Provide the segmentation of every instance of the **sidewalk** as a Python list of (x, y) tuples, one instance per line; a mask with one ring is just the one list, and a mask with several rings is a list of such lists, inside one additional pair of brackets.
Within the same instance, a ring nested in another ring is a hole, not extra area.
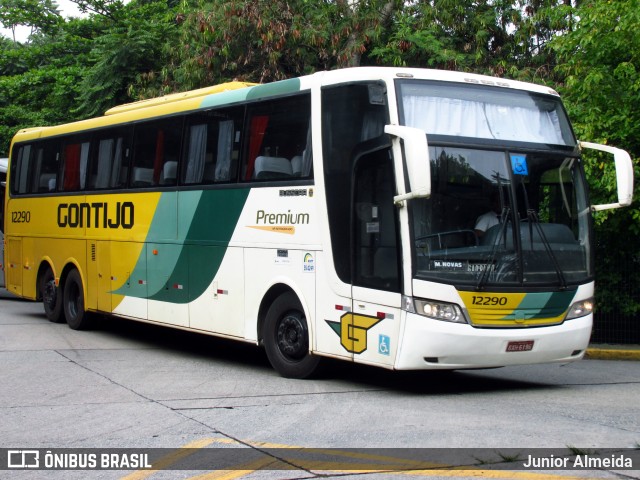
[(598, 344), (593, 344), (588, 347), (585, 358), (591, 359), (612, 360), (640, 360), (640, 346), (636, 345), (620, 345)]

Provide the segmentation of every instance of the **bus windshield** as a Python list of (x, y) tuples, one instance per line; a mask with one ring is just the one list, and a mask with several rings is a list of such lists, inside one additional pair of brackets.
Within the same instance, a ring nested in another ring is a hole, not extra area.
[(592, 275), (591, 254), (589, 250), (589, 207), (584, 178), (577, 158), (556, 154), (528, 153), (431, 146), (429, 151), (432, 162), (433, 191), (430, 198), (412, 201), (411, 209), (417, 270), (416, 276), (444, 282), (481, 288), (490, 285), (555, 285), (559, 287), (586, 281)]
[[(575, 140), (559, 100), (526, 92), (474, 86), (436, 86), (427, 82), (402, 82), (400, 100), (405, 125), (424, 129), (428, 137), (433, 191), (429, 198), (414, 200), (410, 205), (414, 251), (414, 273), (416, 277), (476, 289), (499, 286), (554, 285), (559, 288), (580, 283), (592, 277), (589, 202), (580, 160), (574, 151)], [(535, 148), (534, 143), (546, 144)]]
[(504, 141), (525, 142), (570, 146), (574, 146), (576, 142), (567, 117), (558, 97), (495, 87), (412, 80), (399, 82), (400, 106), (404, 125), (423, 129), (427, 135), (440, 135)]

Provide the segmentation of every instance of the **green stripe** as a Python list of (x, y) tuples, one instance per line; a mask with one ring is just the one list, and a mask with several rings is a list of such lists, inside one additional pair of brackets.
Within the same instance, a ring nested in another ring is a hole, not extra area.
[(551, 318), (556, 317), (567, 311), (571, 302), (575, 296), (576, 289), (559, 292), (528, 293), (515, 310), (526, 312), (526, 318)]
[(268, 97), (288, 94), (300, 91), (300, 81), (297, 77), (292, 79), (286, 80), (256, 86), (251, 88), (247, 95), (247, 100), (253, 100)]
[(222, 106), (242, 102), (246, 100), (254, 100), (293, 93), (300, 91), (300, 80), (295, 78), (271, 83), (244, 88), (208, 95), (201, 101), (200, 108), (208, 108)]
[(244, 101), (247, 97), (248, 92), (255, 87), (246, 87), (248, 88), (243, 88), (209, 95), (204, 98), (200, 104), (201, 108), (208, 108), (226, 105)]
[[(148, 299), (178, 303), (188, 303), (199, 297), (212, 282), (219, 269), (251, 189), (241, 189), (195, 191), (179, 192), (177, 201), (180, 212), (178, 226), (178, 242), (168, 242), (158, 256), (149, 256), (147, 249), (143, 249), (130, 278), (148, 278), (147, 293)], [(176, 202), (169, 195), (163, 194), (158, 204), (147, 238), (147, 243), (157, 242), (167, 230), (167, 211), (172, 209)], [(147, 257), (154, 262), (153, 278), (149, 278), (147, 272)], [(143, 297), (123, 288), (113, 293), (124, 295)], [(172, 287), (178, 284), (184, 288), (180, 290)]]

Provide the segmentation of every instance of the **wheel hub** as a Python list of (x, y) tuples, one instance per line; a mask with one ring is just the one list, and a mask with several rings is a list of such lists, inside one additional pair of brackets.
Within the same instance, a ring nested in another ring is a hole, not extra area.
[(303, 321), (295, 315), (286, 315), (279, 323), (277, 331), (277, 344), (282, 353), (289, 358), (296, 359), (302, 358), (307, 352), (307, 346), (305, 340), (305, 327)]

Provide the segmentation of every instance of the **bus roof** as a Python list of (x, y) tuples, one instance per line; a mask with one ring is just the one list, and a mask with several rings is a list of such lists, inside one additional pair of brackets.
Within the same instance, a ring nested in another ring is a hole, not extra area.
[(317, 72), (311, 75), (263, 84), (258, 84), (234, 81), (186, 92), (182, 92), (165, 96), (117, 106), (106, 111), (104, 116), (56, 126), (21, 129), (14, 138), (14, 142), (31, 140), (46, 136), (52, 136), (114, 125), (130, 123), (137, 120), (157, 117), (210, 107), (229, 105), (239, 102), (292, 93), (311, 88), (312, 85), (329, 85), (341, 83), (372, 80), (417, 79), (487, 85), (554, 95), (558, 95), (554, 90), (544, 86), (463, 72), (458, 72), (428, 69), (384, 67), (355, 67), (343, 69)]
[(189, 99), (198, 98), (227, 91), (253, 86), (258, 84), (252, 83), (235, 81), (224, 83), (195, 90), (171, 94), (160, 97), (148, 99), (116, 106), (106, 111), (104, 115), (111, 115), (154, 106), (163, 105)]

